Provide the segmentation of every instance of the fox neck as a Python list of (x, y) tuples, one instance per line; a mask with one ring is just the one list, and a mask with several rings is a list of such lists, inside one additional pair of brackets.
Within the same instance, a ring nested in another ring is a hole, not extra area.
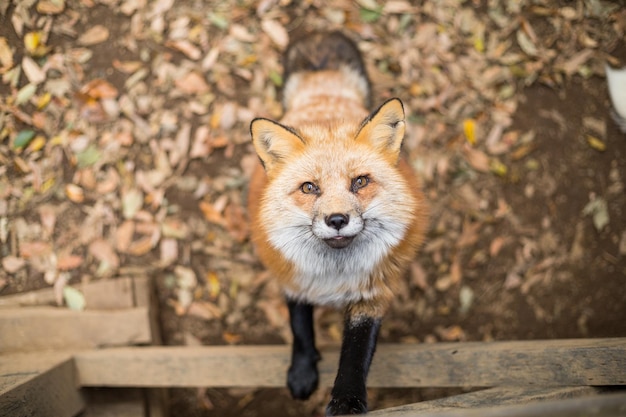
[(283, 105), (287, 112), (315, 107), (326, 104), (327, 109), (330, 102), (334, 103), (332, 110), (329, 115), (336, 112), (344, 104), (348, 105), (347, 109), (351, 111), (354, 118), (354, 106), (363, 107), (368, 98), (369, 87), (366, 80), (354, 70), (348, 67), (343, 67), (339, 70), (327, 70), (311, 72), (301, 72), (293, 74), (288, 78), (283, 91)]
[(293, 264), (294, 270), (292, 285), (287, 288), (287, 295), (292, 299), (305, 301), (315, 304), (343, 307), (347, 304), (374, 298), (380, 290), (371, 285), (374, 280), (373, 276), (394, 246), (398, 244), (400, 240), (397, 236), (403, 236), (402, 226), (398, 225), (398, 231), (382, 231), (373, 232), (378, 237), (374, 239), (366, 235), (359, 235), (348, 247), (341, 249), (333, 249), (314, 236), (310, 236), (297, 243), (292, 241), (290, 245), (284, 245), (281, 237), (276, 235), (270, 238), (273, 247), (281, 247), (280, 251), (285, 258)]

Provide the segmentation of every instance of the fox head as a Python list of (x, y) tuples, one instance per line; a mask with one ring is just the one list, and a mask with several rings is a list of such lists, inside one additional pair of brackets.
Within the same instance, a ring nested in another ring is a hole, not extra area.
[(253, 143), (266, 171), (268, 183), (261, 201), (259, 217), (271, 244), (301, 269), (315, 269), (315, 262), (337, 261), (337, 268), (349, 267), (341, 262), (353, 262), (363, 266), (378, 262), (390, 249), (401, 241), (412, 219), (415, 203), (412, 193), (398, 168), (400, 150), (405, 130), (404, 111), (400, 99), (390, 99), (359, 124), (341, 121), (303, 124), (296, 129), (265, 119), (255, 119), (251, 125)]

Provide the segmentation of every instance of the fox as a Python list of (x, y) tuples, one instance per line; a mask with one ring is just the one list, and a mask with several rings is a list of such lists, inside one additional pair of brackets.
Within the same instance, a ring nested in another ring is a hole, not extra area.
[(381, 322), (408, 267), (423, 241), (426, 229), (428, 210), (420, 182), (400, 152), (406, 125), (403, 104), (399, 98), (390, 98), (373, 111), (369, 110), (372, 95), (370, 82), (360, 50), (347, 35), (337, 31), (312, 33), (291, 43), (284, 54), (283, 114), (279, 121), (256, 117), (250, 124), (252, 143), (259, 160), (249, 183), (248, 207), (252, 243), (261, 262), (279, 282), (285, 294), (292, 334), (291, 362), (287, 372), (287, 385), (294, 399), (307, 399), (318, 388), (320, 354), (316, 347), (313, 314), (315, 305), (343, 309), (344, 321), (338, 369), (325, 415), (367, 414), (366, 380), (376, 347)]

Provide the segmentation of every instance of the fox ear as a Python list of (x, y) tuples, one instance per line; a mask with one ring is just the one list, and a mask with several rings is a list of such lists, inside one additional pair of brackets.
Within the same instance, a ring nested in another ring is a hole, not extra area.
[(375, 111), (370, 116), (364, 120), (355, 139), (360, 142), (368, 142), (389, 157), (395, 162), (398, 158), (405, 131), (405, 118), (403, 106), (401, 100), (397, 98), (392, 98), (385, 102)]
[(299, 152), (304, 146), (303, 140), (291, 129), (269, 119), (257, 118), (251, 122), (250, 130), (254, 147), (264, 166), (266, 171), (269, 171), (295, 152)]

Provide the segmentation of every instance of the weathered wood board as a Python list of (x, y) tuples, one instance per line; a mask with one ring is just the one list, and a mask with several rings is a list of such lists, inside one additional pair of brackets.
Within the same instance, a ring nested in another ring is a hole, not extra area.
[(96, 348), (106, 346), (120, 346), (134, 344), (144, 344), (152, 342), (148, 308), (140, 307), (120, 310), (100, 311), (72, 311), (67, 309), (51, 307), (24, 307), (20, 308), (0, 308), (0, 353), (45, 350)]
[[(539, 341), (452, 343), (413, 345), (380, 345), (373, 363), (368, 381), (369, 387), (438, 387), (555, 386), (626, 385), (626, 338), (607, 339), (582, 339)], [(78, 353), (75, 358), (81, 384), (88, 386), (123, 386), (168, 387), (196, 386), (213, 387), (283, 387), (290, 356), (289, 346), (211, 346), (207, 347), (166, 347), (116, 348)], [(334, 380), (338, 358), (337, 348), (321, 350), (323, 358), (319, 365), (321, 386), (330, 386)]]
[(600, 389), (586, 386), (574, 387), (554, 387), (550, 388), (540, 387), (530, 387), (496, 387), (454, 396), (445, 397), (439, 399), (394, 407), (381, 410), (374, 410), (369, 414), (373, 417), (409, 417), (419, 413), (455, 411), (463, 409), (474, 409), (501, 406), (509, 406), (541, 401), (574, 398), (594, 395), (599, 393)]
[[(453, 408), (446, 407), (439, 409), (436, 404), (421, 403), (415, 404), (415, 409), (411, 410), (406, 407), (401, 413), (395, 409), (378, 410), (367, 415), (378, 417), (622, 417), (626, 415), (626, 393), (584, 396), (575, 398), (541, 400), (537, 399), (526, 399), (532, 402), (522, 402), (506, 405), (494, 405), (486, 402), (483, 406)], [(458, 396), (450, 398), (459, 400)]]
[(85, 404), (78, 385), (74, 363), (69, 353), (47, 352), (41, 352), (31, 355), (18, 354), (0, 356), (0, 416), (72, 417), (78, 414), (83, 408)]
[[(123, 277), (112, 279), (105, 279), (74, 286), (84, 295), (86, 303), (86, 309), (91, 310), (106, 310), (130, 308), (142, 305), (135, 303), (134, 289), (136, 285), (134, 281), (139, 279), (142, 283), (148, 280), (146, 277), (137, 278)], [(0, 307), (17, 307), (50, 306), (56, 305), (56, 298), (55, 291), (51, 288), (44, 289), (0, 297)]]

